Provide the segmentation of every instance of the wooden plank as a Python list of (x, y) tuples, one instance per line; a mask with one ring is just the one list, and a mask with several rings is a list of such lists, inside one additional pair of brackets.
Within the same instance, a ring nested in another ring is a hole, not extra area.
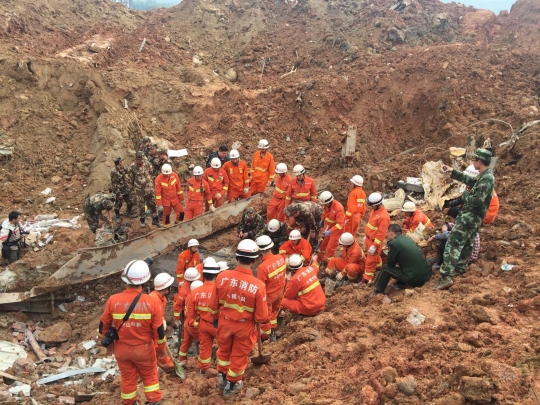
[(354, 158), (356, 149), (356, 145), (357, 125), (349, 125), (347, 133), (343, 143), (342, 151), (341, 156), (344, 158)]

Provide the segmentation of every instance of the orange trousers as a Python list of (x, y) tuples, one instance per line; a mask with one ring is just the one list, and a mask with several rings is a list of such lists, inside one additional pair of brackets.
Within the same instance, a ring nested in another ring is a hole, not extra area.
[(317, 309), (308, 309), (298, 300), (293, 300), (284, 298), (281, 302), (281, 307), (288, 310), (293, 313), (302, 315), (307, 316), (314, 316), (321, 312), (325, 308)]
[(332, 232), (330, 235), (323, 239), (319, 249), (319, 254), (322, 256), (323, 260), (328, 262), (332, 259), (339, 244), (339, 239), (342, 233), (343, 232)]
[(268, 181), (268, 176), (261, 178), (256, 177), (252, 177), (250, 185), (250, 195), (252, 196), (259, 193), (264, 193), (266, 190), (266, 185)]
[(381, 258), (382, 244), (378, 245), (374, 245), (378, 247), (375, 255), (369, 254), (368, 249), (374, 244), (372, 240), (366, 238), (366, 260), (365, 265), (364, 274), (363, 278), (367, 280), (373, 280), (374, 275), (376, 271), (381, 269), (383, 264)]
[(159, 402), (162, 398), (162, 394), (160, 390), (157, 369), (156, 353), (153, 342), (137, 345), (130, 345), (122, 344), (120, 340), (114, 343), (114, 352), (121, 376), (121, 396), (123, 404), (127, 405), (131, 405), (137, 402), (137, 385), (139, 377), (142, 379), (143, 383), (146, 400), (149, 402)]
[(344, 232), (348, 232), (352, 234), (354, 238), (355, 237), (359, 227), (361, 221), (361, 217), (360, 213), (355, 213), (350, 216), (351, 217), (346, 217), (346, 220), (344, 226)]
[(325, 273), (331, 276), (335, 276), (339, 272), (346, 271), (347, 276), (349, 280), (353, 280), (357, 278), (359, 274), (363, 274), (365, 266), (365, 262), (361, 263), (347, 263), (347, 261), (342, 258), (335, 257), (330, 260), (326, 269), (325, 268)]
[(200, 319), (198, 328), (200, 341), (200, 350), (197, 363), (200, 370), (207, 370), (210, 366), (212, 352), (212, 348), (215, 337), (217, 332), (217, 328), (214, 328), (210, 322)]
[(180, 214), (185, 211), (184, 210), (182, 205), (179, 200), (174, 201), (176, 202), (170, 202), (171, 205), (166, 206), (164, 205), (162, 222), (165, 224), (169, 224), (170, 223), (170, 219), (169, 217), (171, 213), (172, 209), (173, 209), (176, 214), (176, 222), (180, 222)]
[(279, 199), (274, 196), (269, 203), (267, 207), (267, 222), (273, 219), (277, 219), (281, 222), (286, 222), (286, 217), (284, 213), (286, 199), (284, 198)]
[(182, 341), (179, 352), (179, 362), (187, 361), (187, 357), (189, 349), (194, 341), (199, 341), (199, 332), (197, 328), (191, 327), (188, 325), (187, 320), (184, 323), (182, 333)]
[(238, 190), (229, 188), (227, 196), (227, 200), (230, 202), (234, 200), (245, 199), (250, 197), (250, 193), (245, 194), (244, 192), (243, 194), (243, 188), (242, 190)]
[(189, 220), (194, 218), (202, 214), (203, 212), (203, 202), (201, 201), (188, 201), (186, 208), (184, 220)]
[(248, 356), (255, 346), (257, 339), (257, 331), (253, 320), (242, 322), (231, 320), (220, 315), (218, 324), (217, 339), (218, 346), (217, 359), (218, 371), (226, 374), (229, 381), (234, 382), (242, 380), (246, 368), (248, 364)]
[[(213, 192), (211, 192), (211, 196), (213, 203), (214, 207), (217, 208), (222, 206), (225, 198), (224, 194), (218, 199), (215, 198), (215, 195), (219, 192), (217, 191)], [(205, 212), (208, 212), (209, 210), (209, 205), (207, 201), (205, 203)]]
[(269, 316), (269, 322), (265, 323), (261, 325), (261, 338), (264, 340), (270, 338), (271, 330), (277, 328), (277, 321), (278, 313), (283, 295), (284, 290), (280, 290), (275, 293), (271, 295), (267, 295), (268, 312)]

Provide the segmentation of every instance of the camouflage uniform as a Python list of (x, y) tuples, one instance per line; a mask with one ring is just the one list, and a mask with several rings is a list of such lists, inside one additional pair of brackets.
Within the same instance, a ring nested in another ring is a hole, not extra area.
[(256, 237), (264, 235), (269, 236), (274, 244), (272, 250), (276, 255), (279, 250), (279, 247), (284, 243), (288, 241), (289, 232), (285, 223), (280, 222), (280, 227), (277, 231), (273, 233), (269, 231), (267, 225)]
[(263, 231), (265, 227), (265, 223), (262, 217), (257, 213), (256, 213), (255, 209), (250, 207), (245, 211), (239, 224), (238, 225), (238, 232), (244, 233), (248, 233), (248, 236), (246, 238), (254, 240), (259, 233)]
[[(288, 226), (288, 230), (297, 229), (301, 231), (301, 235), (306, 239), (308, 239), (313, 249), (317, 244), (317, 238), (320, 228), (319, 224), (320, 224), (324, 208), (315, 202), (301, 202), (299, 203), (294, 203), (288, 206), (286, 212), (286, 216), (294, 218), (295, 223), (293, 227)], [(315, 232), (315, 238), (309, 238), (309, 234), (313, 229)], [(294, 217), (291, 215), (296, 212), (300, 212), (298, 216)]]
[(154, 187), (152, 172), (152, 168), (150, 164), (147, 160), (144, 160), (142, 166), (139, 167), (135, 162), (131, 164), (128, 170), (128, 182), (133, 187), (138, 209), (139, 217), (141, 220), (145, 218), (145, 204), (151, 212), (153, 217), (157, 216), (156, 211), (156, 207)]
[(112, 192), (116, 195), (115, 206), (115, 212), (117, 216), (118, 216), (124, 201), (126, 202), (127, 208), (126, 215), (130, 216), (134, 202), (126, 178), (127, 174), (127, 170), (123, 167), (121, 167), (121, 171), (117, 165), (111, 172), (110, 175), (112, 188)]
[(90, 229), (95, 234), (99, 224), (99, 220), (108, 221), (108, 219), (102, 214), (102, 210), (106, 208), (108, 212), (113, 208), (115, 199), (115, 194), (107, 194), (99, 193), (94, 195), (87, 198), (83, 207), (87, 222)]
[(153, 169), (154, 178), (158, 176), (161, 172), (162, 167), (165, 163), (171, 165), (171, 169), (173, 167), (173, 163), (172, 163), (171, 159), (167, 158), (164, 162), (159, 158), (159, 154), (157, 154), (149, 160), (152, 165)]
[(440, 283), (450, 281), (454, 272), (458, 274), (463, 274), (466, 270), (467, 262), (472, 252), (474, 240), (484, 217), (489, 207), (495, 182), (492, 170), (488, 169), (475, 178), (456, 170), (452, 170), (451, 178), (464, 183), (470, 188), (470, 191), (465, 191), (462, 196), (463, 205), (449, 236), (444, 252), (444, 261), (440, 269), (440, 272), (442, 277)]

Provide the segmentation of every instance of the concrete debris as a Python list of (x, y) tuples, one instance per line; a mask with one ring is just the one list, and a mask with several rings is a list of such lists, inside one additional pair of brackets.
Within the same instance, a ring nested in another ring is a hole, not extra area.
[(419, 325), (423, 323), (425, 320), (427, 318), (418, 311), (414, 307), (411, 312), (407, 317), (406, 319), (410, 324), (415, 325)]
[(27, 355), (26, 351), (20, 345), (5, 341), (0, 341), (0, 371), (4, 371), (11, 367), (18, 358), (26, 359)]
[(83, 374), (87, 374), (102, 373), (106, 371), (105, 369), (101, 368), (88, 368), (84, 369), (79, 369), (71, 370), (58, 374), (41, 379), (36, 382), (39, 385), (46, 384), (57, 381), (61, 379), (67, 378), (78, 375)]
[(82, 343), (82, 345), (85, 350), (89, 350), (96, 346), (97, 342), (93, 340), (89, 340)]
[(14, 383), (15, 386), (8, 389), (8, 392), (14, 395), (19, 395), (19, 393), (22, 393), (25, 397), (29, 397), (31, 393), (31, 387), (30, 385), (17, 382)]

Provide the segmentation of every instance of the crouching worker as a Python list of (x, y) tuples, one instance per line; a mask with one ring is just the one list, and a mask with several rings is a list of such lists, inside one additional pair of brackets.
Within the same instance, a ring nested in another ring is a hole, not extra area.
[(339, 239), (339, 244), (343, 247), (342, 258), (333, 257), (329, 262), (325, 272), (328, 276), (332, 277), (335, 276), (338, 281), (342, 280), (346, 275), (349, 281), (357, 280), (358, 276), (363, 275), (365, 266), (365, 257), (364, 253), (359, 245), (355, 240), (352, 234), (348, 232), (344, 232)]
[(398, 289), (402, 289), (406, 286), (419, 287), (425, 284), (431, 277), (431, 266), (423, 255), (421, 251), (412, 239), (403, 235), (401, 226), (397, 224), (392, 224), (388, 227), (387, 236), (389, 252), (388, 253), (387, 262), (377, 276), (375, 282), (375, 291), (373, 295), (384, 294), (387, 286), (391, 278), (397, 279), (393, 286)]
[(292, 274), (287, 286), (281, 305), (283, 309), (287, 309), (293, 313), (308, 316), (314, 316), (325, 309), (326, 301), (326, 297), (317, 276), (319, 266), (316, 260), (316, 255), (313, 259), (313, 263), (309, 266), (303, 267), (303, 261), (300, 255), (294, 254), (290, 256), (287, 268)]

